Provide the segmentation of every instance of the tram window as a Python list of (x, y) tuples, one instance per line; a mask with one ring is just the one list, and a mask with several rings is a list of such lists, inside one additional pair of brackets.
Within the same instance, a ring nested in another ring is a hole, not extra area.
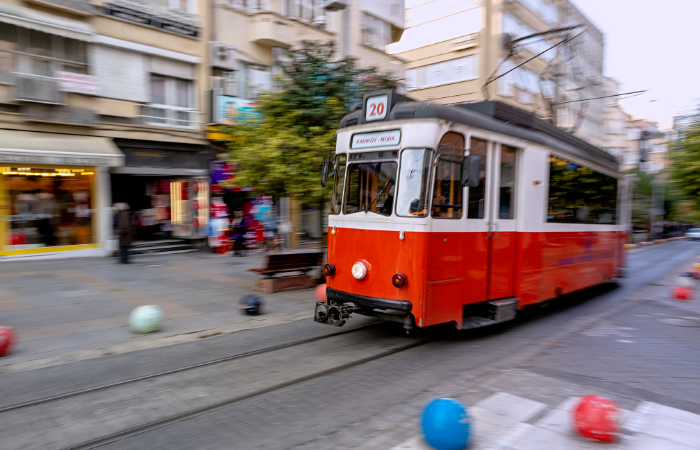
[(346, 157), (345, 153), (336, 156), (334, 184), (331, 205), (331, 214), (339, 214), (341, 210), (341, 206), (342, 194), (344, 186), (345, 173)]
[(617, 219), (617, 196), (618, 182), (616, 178), (605, 175), (580, 165), (555, 157), (550, 157), (549, 198), (547, 222), (562, 223), (615, 224)]
[(435, 174), (435, 178), (431, 216), (438, 218), (459, 219), (462, 214), (462, 193), (463, 191), (461, 183), (461, 161), (442, 159), (438, 159)]
[(486, 178), (487, 144), (488, 145), (487, 141), (475, 138), (470, 138), (470, 155), (478, 155), (482, 156), (479, 180), (478, 186), (469, 188), (468, 207), (468, 213), (467, 218), (472, 219), (484, 219), (484, 208), (486, 192), (485, 186)]
[(516, 172), (515, 171), (516, 149), (503, 145), (501, 148), (500, 173), (499, 200), (499, 219), (514, 219), (514, 201), (515, 197), (514, 193)]
[(367, 207), (368, 211), (388, 216), (392, 213), (396, 179), (397, 163), (393, 162), (358, 163), (349, 164), (346, 189), (344, 213), (349, 214), (364, 211)]
[(411, 217), (424, 217), (427, 213), (427, 188), (432, 151), (425, 149), (407, 149), (402, 152), (398, 181), (398, 193), (396, 205), (396, 212), (398, 216)]

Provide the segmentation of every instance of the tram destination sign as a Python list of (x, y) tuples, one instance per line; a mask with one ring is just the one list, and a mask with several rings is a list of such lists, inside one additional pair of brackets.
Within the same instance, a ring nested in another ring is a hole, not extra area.
[(399, 130), (389, 130), (383, 131), (366, 133), (354, 134), (351, 141), (351, 149), (359, 149), (379, 147), (390, 146), (395, 146), (400, 143), (401, 131)]

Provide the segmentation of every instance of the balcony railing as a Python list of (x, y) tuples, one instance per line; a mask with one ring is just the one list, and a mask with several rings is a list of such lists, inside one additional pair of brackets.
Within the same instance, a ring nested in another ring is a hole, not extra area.
[(193, 129), (199, 124), (198, 117), (199, 112), (191, 109), (164, 105), (141, 105), (142, 114), (137, 117), (140, 117), (144, 124), (168, 127)]

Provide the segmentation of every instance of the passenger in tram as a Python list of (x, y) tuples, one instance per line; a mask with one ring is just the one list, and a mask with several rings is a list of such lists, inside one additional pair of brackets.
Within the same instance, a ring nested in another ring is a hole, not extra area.
[(394, 180), (390, 178), (389, 183), (387, 190), (387, 196), (384, 203), (380, 209), (380, 213), (389, 216), (392, 214), (393, 204), (394, 200), (395, 186)]

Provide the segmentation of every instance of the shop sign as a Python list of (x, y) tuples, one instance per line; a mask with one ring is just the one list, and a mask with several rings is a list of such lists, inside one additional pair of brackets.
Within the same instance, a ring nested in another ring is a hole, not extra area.
[(168, 8), (163, 5), (146, 0), (108, 0), (103, 7), (104, 14), (113, 16), (125, 20), (161, 29), (186, 36), (195, 37), (199, 37), (199, 17), (181, 10)]
[(201, 161), (209, 159), (197, 151), (177, 150), (142, 148), (128, 148), (120, 148), (125, 156), (125, 165), (129, 167), (142, 167), (175, 168), (199, 169), (208, 167)]
[(99, 93), (98, 78), (93, 76), (68, 72), (58, 71), (60, 72), (56, 72), (56, 78), (58, 78), (59, 88), (62, 91), (67, 92), (71, 92), (90, 95), (96, 95)]
[(34, 150), (25, 154), (17, 152), (7, 151), (0, 150), (0, 163), (7, 163), (15, 165), (29, 165), (33, 164), (52, 165), (67, 165), (90, 166), (122, 166), (122, 161), (121, 157), (115, 156), (83, 156), (77, 155), (73, 156), (65, 155), (38, 154)]
[(237, 118), (258, 118), (259, 114), (255, 108), (259, 105), (253, 101), (230, 96), (221, 95), (217, 97), (216, 102), (217, 106), (214, 112), (215, 113), (214, 122), (229, 125), (235, 124)]

